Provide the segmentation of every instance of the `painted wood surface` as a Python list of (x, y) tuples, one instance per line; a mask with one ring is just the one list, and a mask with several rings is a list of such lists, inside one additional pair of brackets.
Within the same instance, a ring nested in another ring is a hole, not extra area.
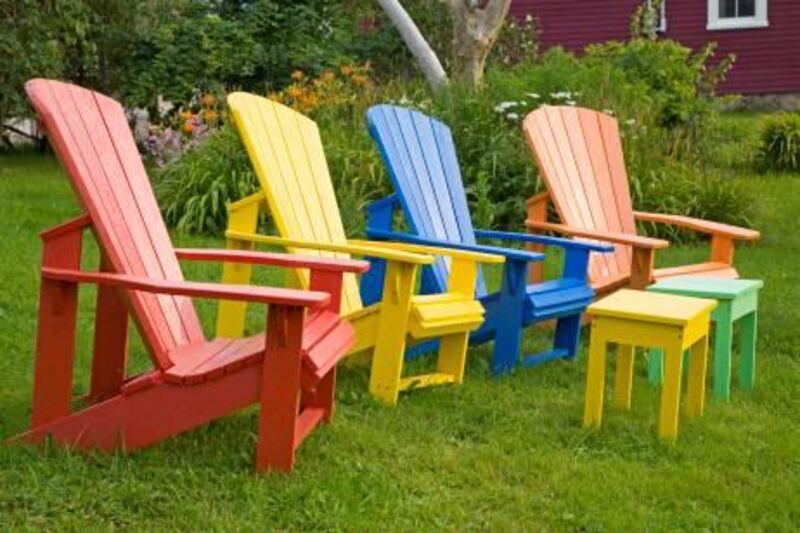
[(636, 347), (657, 348), (664, 352), (664, 378), (661, 393), (658, 430), (659, 436), (666, 440), (675, 440), (677, 436), (683, 369), (684, 351), (690, 350), (687, 392), (687, 417), (702, 416), (704, 405), (710, 317), (717, 305), (717, 301), (624, 289), (589, 306), (587, 313), (592, 317), (583, 424), (587, 427), (599, 427), (602, 421), (607, 353), (608, 344), (618, 344), (616, 375), (614, 383), (614, 403), (616, 407), (628, 410), (631, 404), (633, 360)]
[[(533, 232), (549, 231), (614, 243), (614, 254), (592, 254), (589, 270), (593, 287), (604, 293), (625, 285), (642, 289), (656, 280), (683, 275), (735, 278), (739, 274), (733, 266), (734, 241), (753, 241), (761, 237), (758, 231), (682, 216), (633, 211), (618, 123), (613, 117), (596, 111), (570, 106), (542, 106), (524, 119), (523, 130), (548, 190), (529, 199), (526, 226)], [(709, 261), (655, 270), (655, 250), (669, 246), (667, 241), (637, 236), (636, 221), (673, 225), (710, 235)], [(547, 206), (552, 200), (562, 224), (547, 222)], [(540, 272), (533, 271), (531, 281), (539, 280)]]
[[(373, 243), (346, 238), (318, 130), (314, 122), (292, 109), (262, 97), (244, 93), (235, 93), (228, 96), (228, 103), (261, 185), (261, 192), (231, 205), (227, 235), (230, 248), (246, 249), (257, 243), (284, 246), (293, 251), (310, 249), (341, 257), (358, 254), (371, 258), (372, 267), (369, 277), (375, 283), (361, 283), (361, 294), (354, 275), (345, 279), (342, 306), (355, 327), (357, 339), (352, 351), (372, 350), (371, 394), (388, 405), (396, 404), (401, 391), (410, 388), (463, 381), (468, 334), (484, 322), (484, 309), (474, 296), (479, 262), (503, 262), (502, 257), (476, 251), (455, 250), (404, 244)], [(435, 339), (439, 354), (436, 373), (417, 376), (403, 376), (406, 345), (411, 340), (420, 340)], [(450, 288), (437, 295), (415, 295), (419, 266), (433, 262), (432, 256), (447, 259), (453, 267), (443, 280)], [(218, 330), (232, 337), (242, 336), (244, 307), (226, 302), (219, 312)], [(255, 225), (259, 209), (270, 213), (281, 237), (258, 235)], [(225, 282), (247, 283), (250, 273), (226, 264), (224, 274)], [(365, 294), (367, 306), (360, 295)]]
[[(500, 254), (506, 258), (500, 292), (489, 294), (481, 277), (476, 292), (487, 311), (486, 323), (470, 337), (473, 343), (495, 340), (492, 369), (495, 374), (507, 373), (521, 363), (530, 367), (552, 359), (572, 357), (576, 354), (581, 312), (594, 295), (586, 280), (589, 251), (605, 252), (612, 249), (608, 246), (541, 236), (473, 229), (450, 128), (440, 122), (419, 112), (398, 106), (380, 105), (368, 109), (367, 126), (379, 149), (395, 189), (395, 194), (375, 202), (368, 207), (367, 235), (383, 240)], [(501, 241), (557, 246), (565, 250), (563, 278), (531, 286), (526, 283), (526, 273), (532, 263), (543, 260), (544, 255), (507, 247), (478, 245), (476, 237)], [(552, 319), (557, 320), (553, 349), (520, 358), (520, 343), (524, 326)], [(436, 294), (447, 290), (446, 278), (449, 266), (445, 263), (437, 263), (423, 273), (422, 287), (425, 292)], [(393, 231), (394, 210), (400, 208), (412, 233)], [(421, 345), (414, 354), (423, 353), (427, 347)]]
[[(365, 262), (291, 258), (250, 252), (181, 250), (183, 258), (308, 268), (312, 270), (310, 291), (185, 282), (120, 104), (106, 97), (73, 85), (49, 80), (33, 80), (25, 86), (53, 147), (64, 166), (86, 214), (43, 233), (42, 275), (35, 363), (31, 430), (15, 439), (38, 443), (48, 438), (82, 449), (131, 450), (155, 443), (256, 402), (269, 408), (261, 410), (255, 467), (260, 470), (292, 470), (296, 448), (318, 424), (331, 419), (336, 364), (353, 344), (353, 327), (338, 316), (344, 272), (363, 272), (368, 266)], [(266, 334), (235, 341), (205, 339), (190, 297), (226, 298), (270, 305)], [(79, 283), (99, 284), (89, 407), (72, 413), (71, 397), (77, 316), (77, 292)], [(155, 369), (135, 376), (126, 376), (127, 316), (133, 317), (147, 346)], [(83, 231), (93, 229), (101, 251), (100, 272), (82, 271), (80, 262)]]

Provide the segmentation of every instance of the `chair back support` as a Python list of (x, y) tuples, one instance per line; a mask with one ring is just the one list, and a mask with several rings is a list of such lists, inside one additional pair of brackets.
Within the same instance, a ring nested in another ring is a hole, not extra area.
[[(571, 226), (605, 232), (636, 234), (636, 230), (622, 146), (617, 121), (611, 116), (589, 109), (567, 106), (543, 106), (528, 115), (523, 122), (524, 134), (535, 155), (539, 169), (562, 222)], [(631, 250), (629, 246), (615, 244), (615, 253), (591, 254), (589, 271), (591, 280), (626, 277), (630, 274)]]
[[(370, 134), (378, 147), (400, 201), (406, 221), (416, 234), (422, 237), (474, 245), (476, 241), (451, 131), (447, 126), (423, 113), (394, 105), (378, 105), (370, 108), (367, 113), (367, 123)], [(449, 272), (449, 261), (438, 257), (436, 262), (425, 270), (425, 275), (431, 276), (438, 291), (446, 289)], [(486, 285), (480, 274), (476, 290), (478, 298), (486, 294)]]
[[(285, 238), (346, 245), (347, 239), (316, 122), (295, 111), (269, 99), (251, 94), (238, 92), (228, 96), (227, 101), (265, 197), (278, 232)], [(343, 286), (342, 312), (348, 314), (363, 308), (355, 274), (345, 274)], [(348, 254), (306, 249), (292, 249), (294, 253), (331, 258), (349, 258)], [(302, 283), (308, 287), (308, 272), (298, 271)]]
[[(51, 80), (37, 79), (26, 83), (26, 91), (83, 207), (91, 218), (92, 227), (103, 254), (113, 272), (157, 279), (183, 280), (183, 276), (123, 109), (119, 103), (101, 94), (70, 84)], [(179, 361), (170, 360), (170, 354), (176, 347), (205, 341), (192, 301), (185, 297), (126, 291), (132, 314), (157, 366), (165, 370)]]

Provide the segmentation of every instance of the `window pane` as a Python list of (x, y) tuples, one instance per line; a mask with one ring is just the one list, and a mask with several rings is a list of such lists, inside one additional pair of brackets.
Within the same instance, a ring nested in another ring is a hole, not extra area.
[(739, 0), (738, 5), (738, 10), (737, 17), (754, 17), (756, 13), (755, 12), (755, 0)]
[(736, 8), (737, 0), (719, 0), (719, 18), (736, 18)]

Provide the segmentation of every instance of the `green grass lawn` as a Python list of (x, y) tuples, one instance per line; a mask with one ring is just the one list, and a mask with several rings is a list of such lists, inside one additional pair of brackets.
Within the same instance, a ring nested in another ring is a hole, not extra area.
[[(89, 529), (339, 529), (402, 530), (442, 528), (595, 530), (740, 529), (790, 530), (800, 528), (800, 411), (797, 407), (800, 373), (799, 260), (800, 175), (739, 178), (760, 207), (763, 241), (736, 254), (742, 276), (765, 279), (761, 308), (757, 386), (750, 394), (734, 390), (731, 403), (709, 402), (704, 418), (681, 422), (677, 444), (662, 444), (655, 435), (658, 395), (646, 384), (642, 359), (638, 364), (632, 412), (620, 413), (608, 407), (601, 431), (581, 429), (586, 347), (576, 363), (556, 362), (496, 380), (488, 374), (488, 348), (472, 349), (465, 384), (459, 388), (442, 387), (406, 393), (394, 410), (377, 406), (366, 394), (367, 370), (347, 367), (341, 374), (335, 423), (314, 433), (299, 451), (296, 469), (292, 475), (253, 475), (251, 461), (256, 434), (256, 409), (250, 409), (133, 455), (82, 454), (51, 446), (0, 445), (0, 528)], [(26, 430), (30, 407), (40, 248), (37, 232), (79, 213), (65, 177), (53, 159), (36, 156), (5, 156), (0, 165), (0, 439)], [(93, 288), (82, 289), (76, 397), (86, 391), (92, 328)], [(702, 247), (681, 247), (663, 253), (661, 264), (702, 258)], [(218, 279), (217, 267), (186, 264), (189, 279)], [(132, 368), (144, 368), (148, 360), (140, 342), (133, 341)], [(220, 246), (221, 240), (175, 237), (176, 245)], [(213, 302), (199, 307), (208, 333), (214, 318)], [(86, 267), (96, 263), (96, 249), (88, 245)], [(277, 273), (266, 273), (260, 281), (280, 281)], [(250, 324), (257, 328), (261, 318), (253, 313)]]

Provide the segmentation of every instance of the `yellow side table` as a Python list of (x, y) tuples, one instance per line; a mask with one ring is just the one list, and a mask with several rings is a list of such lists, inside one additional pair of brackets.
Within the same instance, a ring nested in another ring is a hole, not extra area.
[(587, 307), (587, 312), (592, 318), (584, 417), (584, 426), (600, 426), (602, 417), (607, 344), (614, 343), (618, 345), (617, 362), (614, 389), (614, 405), (619, 408), (630, 410), (635, 346), (664, 349), (664, 375), (661, 396), (659, 434), (661, 438), (674, 440), (677, 436), (683, 356), (685, 350), (690, 349), (687, 409), (687, 416), (692, 417), (703, 415), (710, 315), (718, 303), (714, 300), (631, 290), (621, 290)]

